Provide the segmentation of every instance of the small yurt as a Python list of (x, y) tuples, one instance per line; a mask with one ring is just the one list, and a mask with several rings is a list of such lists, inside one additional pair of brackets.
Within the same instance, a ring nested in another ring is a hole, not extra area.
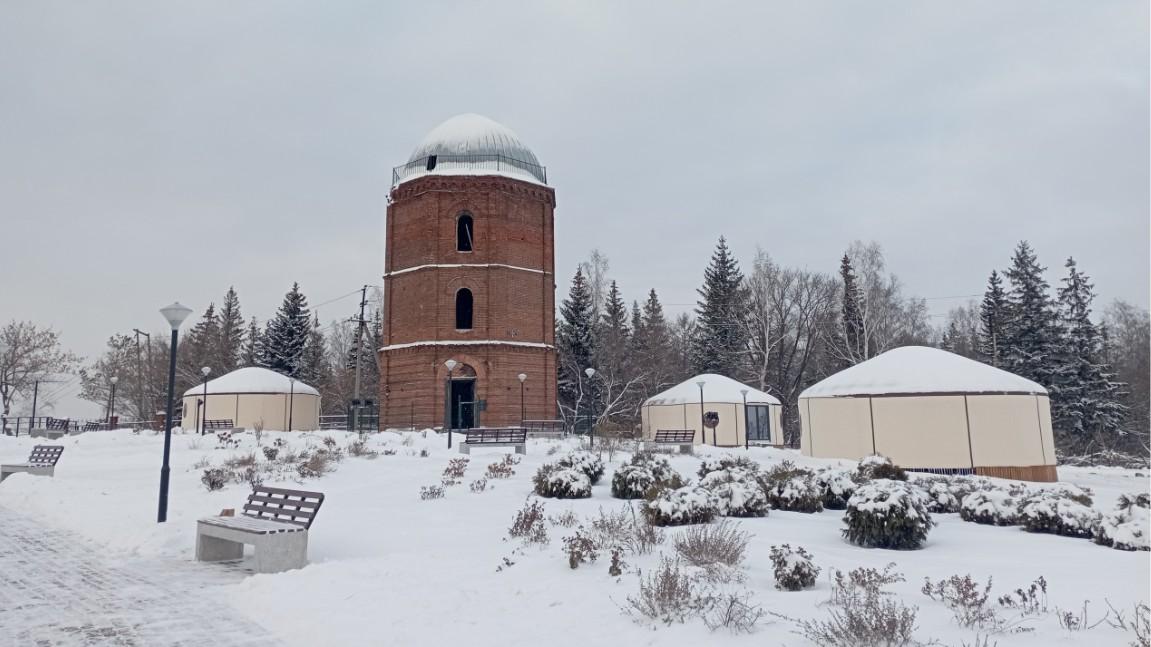
[[(700, 374), (645, 400), (641, 410), (641, 431), (643, 439), (652, 440), (657, 430), (695, 430), (695, 443), (715, 444), (721, 446), (741, 446), (746, 443), (782, 445), (783, 441), (780, 424), (780, 402), (775, 397), (725, 376), (714, 374)], [(701, 412), (717, 412), (720, 421), (714, 432), (703, 425)], [(706, 430), (706, 439), (700, 431)]]
[(182, 427), (187, 430), (199, 429), (201, 420), (232, 420), (235, 427), (250, 429), (262, 422), (266, 430), (315, 430), (319, 428), (320, 396), (318, 390), (302, 382), (265, 368), (257, 367), (245, 367), (198, 385), (184, 392)]
[(936, 348), (911, 346), (894, 349), (831, 376), (801, 392), (798, 403), (802, 421), (801, 453), (815, 457), (857, 459), (870, 454), (883, 454), (908, 470), (953, 474), (975, 474), (1033, 481), (1057, 480), (1048, 393), (1041, 385), (1000, 369)]

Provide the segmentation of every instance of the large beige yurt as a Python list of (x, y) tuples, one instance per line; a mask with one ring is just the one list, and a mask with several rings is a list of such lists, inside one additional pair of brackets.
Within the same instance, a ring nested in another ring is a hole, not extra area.
[(260, 423), (268, 430), (314, 430), (319, 428), (320, 393), (313, 387), (266, 368), (245, 367), (208, 381), (206, 385), (202, 383), (185, 391), (183, 398), (183, 416), (181, 424), (185, 430), (200, 429), (201, 420), (232, 420), (236, 427), (251, 429)]
[[(641, 436), (647, 440), (653, 439), (657, 430), (695, 430), (695, 443), (715, 444), (721, 446), (742, 446), (746, 443), (782, 445), (783, 440), (780, 428), (780, 402), (775, 397), (725, 376), (714, 374), (702, 374), (689, 379), (646, 400), (641, 408)], [(707, 429), (706, 438), (700, 432), (705, 429), (701, 416), (701, 401), (703, 412), (717, 412), (720, 421), (715, 430)], [(744, 408), (744, 391), (746, 391), (746, 416)]]
[(1035, 481), (1057, 480), (1048, 393), (1041, 385), (1000, 369), (936, 348), (910, 346), (894, 349), (831, 376), (802, 392), (798, 401), (802, 422), (802, 454), (818, 457), (857, 459), (870, 454), (883, 454), (906, 469), (957, 474), (967, 473)]

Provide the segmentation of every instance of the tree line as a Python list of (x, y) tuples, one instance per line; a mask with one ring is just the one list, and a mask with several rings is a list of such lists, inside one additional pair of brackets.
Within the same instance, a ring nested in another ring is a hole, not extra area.
[(730, 376), (772, 394), (782, 402), (785, 440), (794, 445), (799, 437), (798, 395), (807, 387), (839, 371), (899, 346), (923, 345), (939, 347), (1029, 378), (1049, 389), (1057, 448), (1066, 455), (1110, 449), (1146, 453), (1148, 430), (1148, 339), (1151, 334), (1147, 311), (1117, 300), (1098, 321), (1093, 312), (1094, 287), (1072, 258), (1067, 260), (1062, 285), (1053, 291), (1031, 245), (1020, 241), (1005, 270), (991, 270), (983, 299), (951, 310), (942, 326), (932, 326), (925, 299), (906, 294), (900, 278), (888, 270), (880, 245), (856, 241), (841, 255), (836, 274), (780, 266), (764, 251), (757, 252), (746, 275), (722, 237), (704, 271), (695, 310), (668, 320), (654, 288), (642, 304), (634, 300), (629, 309), (616, 282), (609, 277), (609, 260), (597, 251), (577, 268), (557, 320), (560, 412), (567, 419), (594, 414), (598, 424), (630, 429), (638, 424), (639, 410), (645, 398), (701, 372)]

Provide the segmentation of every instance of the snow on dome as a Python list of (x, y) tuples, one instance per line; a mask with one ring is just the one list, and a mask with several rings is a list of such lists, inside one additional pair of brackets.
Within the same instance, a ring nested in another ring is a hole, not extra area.
[(546, 171), (530, 148), (526, 146), (512, 130), (486, 117), (471, 112), (450, 118), (429, 132), (412, 153), (407, 163), (395, 169), (393, 179), (395, 184), (417, 177), (433, 174), (444, 175), (497, 175), (546, 184)]
[(700, 403), (700, 389), (696, 382), (704, 381), (703, 398), (705, 402), (742, 404), (744, 400), (741, 390), (747, 389), (747, 403), (780, 405), (779, 400), (769, 394), (746, 385), (728, 377), (716, 374), (702, 374), (691, 378), (646, 400), (643, 405), (671, 405)]
[(1038, 384), (1009, 372), (939, 349), (920, 346), (906, 346), (887, 351), (871, 359), (841, 371), (808, 388), (800, 394), (800, 398), (838, 397), (872, 395), (935, 393), (996, 394), (1047, 394), (1046, 389)]
[[(283, 374), (262, 367), (246, 367), (231, 372), (207, 382), (207, 391), (208, 395), (217, 394), (256, 393), (263, 394), (271, 393), (320, 395), (318, 390), (298, 380), (293, 381)], [(200, 383), (184, 392), (184, 397), (200, 395), (204, 393), (204, 384)]]

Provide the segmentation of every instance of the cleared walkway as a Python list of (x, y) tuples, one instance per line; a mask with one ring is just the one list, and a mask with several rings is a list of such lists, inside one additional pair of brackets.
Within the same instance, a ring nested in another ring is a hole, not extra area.
[(218, 600), (223, 593), (218, 587), (238, 582), (245, 573), (220, 567), (142, 558), (108, 558), (95, 553), (84, 540), (69, 532), (53, 529), (0, 506), (0, 645), (47, 647), (102, 645), (151, 647), (155, 646), (268, 647), (279, 645), (266, 631)]

